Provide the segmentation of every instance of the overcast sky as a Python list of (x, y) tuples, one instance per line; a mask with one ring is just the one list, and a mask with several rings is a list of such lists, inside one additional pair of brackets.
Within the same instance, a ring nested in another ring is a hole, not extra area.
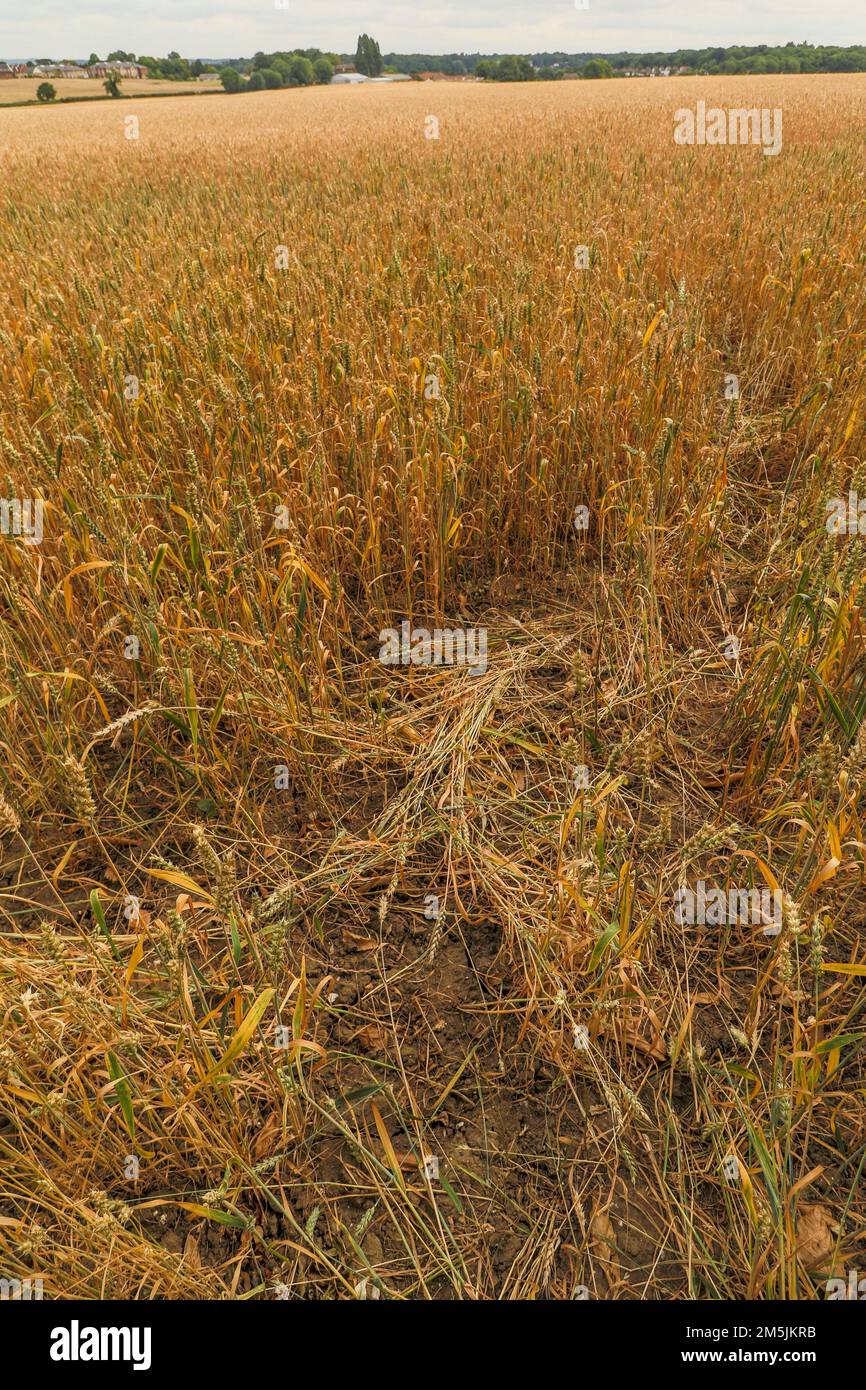
[(589, 9), (577, 9), (574, 0), (149, 0), (142, 5), (113, 0), (0, 0), (0, 57), (88, 57), (92, 50), (103, 56), (117, 48), (160, 57), (173, 49), (188, 57), (250, 56), (254, 51), (316, 46), (341, 52), (353, 51), (358, 33), (365, 30), (379, 41), (382, 52), (498, 52), (660, 50), (711, 44), (808, 42), (850, 44), (866, 40), (866, 5), (863, 0), (675, 0), (589, 0)]

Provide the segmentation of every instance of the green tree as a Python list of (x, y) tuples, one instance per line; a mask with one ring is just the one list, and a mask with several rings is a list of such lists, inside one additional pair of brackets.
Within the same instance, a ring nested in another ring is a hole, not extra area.
[(501, 58), (495, 66), (494, 75), (497, 80), (502, 81), (518, 81), (520, 76), (516, 57), (511, 56)]
[(314, 84), (315, 76), (313, 64), (306, 56), (296, 55), (290, 61), (290, 79), (293, 85), (307, 86)]
[(284, 80), (280, 72), (276, 68), (268, 67), (259, 70), (264, 81), (265, 85), (269, 89), (280, 89), (284, 84)]
[(613, 77), (613, 69), (610, 63), (606, 60), (602, 58), (592, 58), (585, 64), (581, 70), (581, 76), (585, 78), (595, 79)]
[(322, 85), (330, 83), (334, 74), (334, 70), (332, 65), (328, 59), (323, 56), (316, 59), (313, 64), (315, 82)]
[(356, 50), (355, 65), (357, 71), (369, 77), (378, 76), (383, 72), (384, 64), (378, 43), (366, 34), (359, 36)]
[(171, 79), (182, 80), (188, 80), (190, 75), (188, 63), (175, 51), (171, 51), (166, 58), (160, 61), (160, 71), (161, 75)]
[(103, 81), (104, 88), (108, 95), (113, 98), (117, 98), (121, 96), (120, 81), (116, 75), (113, 74)]
[(224, 67), (219, 74), (220, 80), (225, 91), (231, 93), (236, 93), (240, 91), (242, 84), (242, 80), (240, 75), (236, 69), (231, 67)]
[(41, 82), (37, 89), (36, 95), (38, 101), (45, 103), (55, 100), (56, 96), (56, 89), (50, 82)]
[(535, 75), (531, 62), (524, 57), (506, 56), (501, 59), (494, 65), (493, 76), (500, 81), (521, 81), (532, 80)]
[(247, 89), (251, 91), (264, 90), (266, 85), (262, 70), (256, 69), (250, 75), (247, 84)]
[(88, 67), (98, 63), (100, 60), (98, 54), (92, 52), (88, 60)]

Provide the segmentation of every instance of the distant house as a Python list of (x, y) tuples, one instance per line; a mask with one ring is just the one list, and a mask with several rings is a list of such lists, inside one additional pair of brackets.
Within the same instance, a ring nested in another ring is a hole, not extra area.
[(352, 71), (338, 72), (331, 78), (331, 85), (355, 85), (368, 82), (370, 79), (365, 75)]
[(27, 71), (34, 77), (59, 78), (86, 78), (89, 70), (76, 64), (60, 63), (47, 63), (45, 64), (37, 65)]
[(335, 66), (334, 71), (335, 75), (340, 75), (348, 73), (354, 73), (356, 70), (353, 64), (339, 64)]
[(131, 62), (117, 61), (107, 62), (95, 63), (85, 70), (91, 78), (107, 78), (113, 76), (120, 78), (128, 78), (139, 79), (147, 76), (147, 67)]
[(5, 62), (0, 62), (0, 79), (14, 79), (15, 75), (16, 75), (12, 66)]

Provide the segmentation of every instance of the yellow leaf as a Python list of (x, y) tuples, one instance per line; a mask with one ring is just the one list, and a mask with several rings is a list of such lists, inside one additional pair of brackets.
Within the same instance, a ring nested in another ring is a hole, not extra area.
[(371, 1103), (371, 1108), (378, 1133), (393, 1173), (400, 1187), (405, 1187), (399, 1162), (382, 1117), (376, 1105)]
[(832, 857), (841, 862), (843, 858), (839, 829), (832, 821), (828, 821), (827, 831)]
[(170, 510), (183, 517), (191, 531), (196, 529), (196, 525), (194, 518), (184, 508), (177, 504), (171, 504)]
[(675, 1040), (670, 1054), (671, 1062), (671, 1066), (675, 1065), (683, 1045), (691, 1023), (692, 1017), (695, 1007), (696, 1001), (692, 1001), (687, 1010), (681, 1027)]
[(125, 974), (121, 995), (121, 1011), (122, 1021), (126, 1023), (127, 1007), (127, 995), (130, 982), (135, 970), (143, 957), (144, 951), (144, 939), (143, 935), (138, 938), (132, 954), (129, 965)]
[(72, 620), (72, 598), (71, 579), (77, 575), (97, 569), (104, 569), (112, 566), (114, 562), (107, 560), (95, 560), (75, 566), (66, 576), (62, 582), (64, 593), (64, 601), (67, 618)]
[(275, 992), (272, 987), (267, 987), (250, 1008), (234, 1034), (222, 1058), (210, 1069), (193, 1090), (197, 1089), (208, 1082), (220, 1071), (232, 1063), (238, 1057), (248, 1044)]
[(665, 309), (660, 309), (654, 317), (644, 335), (642, 342), (642, 346), (646, 346), (655, 332), (661, 320), (665, 315)]
[(817, 1166), (795, 1183), (788, 1193), (787, 1200), (789, 1207), (791, 1206), (795, 1197), (809, 1185), (822, 1175), (825, 1170), (823, 1166)]
[(764, 880), (775, 893), (781, 889), (778, 881), (769, 866), (758, 856), (751, 851), (743, 849), (738, 852), (744, 857), (754, 859)]
[(840, 867), (841, 859), (834, 857), (825, 863), (821, 869), (817, 872), (805, 890), (804, 896), (807, 896), (814, 891), (825, 882), (832, 878)]
[(529, 751), (542, 756), (546, 755), (547, 750), (525, 738), (485, 725), (482, 729), (482, 733), (497, 740), (512, 743)]
[(324, 580), (315, 572), (309, 564), (297, 555), (294, 560), (295, 567), (301, 570), (314, 584), (320, 591), (326, 599), (330, 599), (331, 595), (328, 587)]
[(212, 896), (193, 881), (190, 877), (179, 871), (160, 870), (147, 868), (146, 872), (152, 876), (169, 883), (201, 898), (213, 902)]
[(623, 775), (620, 775), (611, 779), (596, 792), (592, 792), (592, 804), (596, 806), (613, 794), (626, 782), (627, 778)]
[(77, 842), (74, 839), (70, 844), (56, 867), (51, 874), (51, 881), (57, 891), (59, 880), (71, 857), (77, 846)]

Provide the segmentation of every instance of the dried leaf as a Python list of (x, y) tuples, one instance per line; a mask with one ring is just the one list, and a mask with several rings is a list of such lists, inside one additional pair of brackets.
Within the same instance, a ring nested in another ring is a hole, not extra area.
[(836, 1250), (838, 1226), (828, 1208), (820, 1203), (800, 1205), (798, 1212), (796, 1236), (796, 1250), (798, 1259), (806, 1270), (834, 1274), (834, 1258)]

